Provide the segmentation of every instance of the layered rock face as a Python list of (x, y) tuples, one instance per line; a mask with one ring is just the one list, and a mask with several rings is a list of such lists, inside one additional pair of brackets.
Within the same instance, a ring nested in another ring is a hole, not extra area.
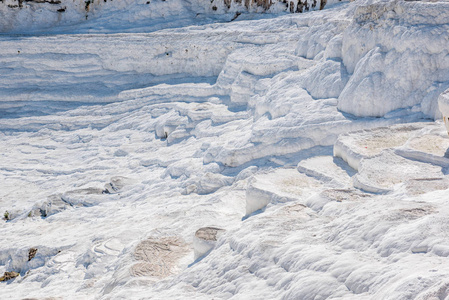
[(438, 95), (449, 88), (448, 76), (449, 72), (449, 57), (447, 53), (449, 42), (447, 38), (449, 10), (449, 3), (444, 1), (435, 2), (421, 1), (412, 2), (408, 1), (390, 1), (384, 2), (362, 1), (357, 4), (351, 25), (344, 31), (342, 39), (342, 60), (348, 72), (351, 76), (338, 98), (338, 109), (357, 116), (368, 117), (382, 117), (395, 110), (407, 108), (421, 111), (427, 116), (434, 118), (440, 118), (437, 102)]
[(294, 13), (301, 13), (304, 11), (308, 11), (311, 9), (319, 9), (321, 10), (325, 7), (327, 0), (320, 1), (314, 0), (309, 2), (306, 0), (296, 0), (292, 1), (284, 0), (224, 0), (225, 5), (229, 9), (233, 6), (244, 6), (248, 10), (256, 8), (261, 8), (266, 11), (270, 9), (273, 5), (281, 4), (281, 6), (285, 6), (285, 10)]
[[(204, 16), (216, 15), (229, 15), (225, 21), (235, 20), (243, 12), (260, 13), (280, 13), (284, 12), (299, 13), (305, 12), (310, 10), (323, 9), (326, 4), (326, 0), (291, 0), (214, 0), (210, 1), (200, 0), (187, 1), (177, 0), (115, 0), (19, 0), (0, 0), (0, 32), (27, 32), (82, 23), (88, 23), (93, 29), (107, 26), (113, 27), (116, 22), (118, 27), (123, 26), (124, 23), (131, 27), (150, 26), (151, 30), (179, 26), (179, 21), (184, 24), (189, 23), (193, 24)], [(98, 20), (97, 24), (92, 24), (92, 20)]]

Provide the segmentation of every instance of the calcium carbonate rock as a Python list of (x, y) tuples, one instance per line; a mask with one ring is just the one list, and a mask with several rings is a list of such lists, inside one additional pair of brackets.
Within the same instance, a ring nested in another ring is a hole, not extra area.
[(55, 194), (47, 197), (47, 200), (42, 203), (38, 209), (33, 210), (30, 214), (30, 216), (37, 216), (48, 217), (55, 214), (60, 212), (72, 206), (68, 203), (62, 200), (62, 194)]
[(449, 135), (449, 89), (440, 95), (438, 99), (439, 109), (443, 117), (444, 122), (446, 129)]
[(208, 253), (209, 251), (215, 247), (217, 240), (226, 230), (218, 228), (212, 227), (205, 227), (197, 230), (194, 237), (194, 241), (193, 245), (194, 247), (194, 259), (196, 260), (201, 257)]
[(412, 124), (395, 125), (390, 127), (382, 127), (371, 129), (351, 132), (340, 135), (334, 145), (334, 156), (340, 157), (356, 170), (359, 170), (360, 159), (367, 158), (380, 154), (383, 150), (402, 146), (410, 139), (419, 133), (419, 131), (434, 126), (430, 123), (414, 123)]
[(181, 237), (150, 238), (139, 243), (135, 249), (134, 256), (138, 262), (132, 266), (130, 271), (133, 276), (149, 276), (159, 278), (163, 278), (173, 274), (177, 267), (178, 261), (180, 258), (187, 254), (188, 250), (187, 244), (185, 242)]
[(103, 193), (112, 194), (118, 193), (125, 186), (133, 184), (135, 181), (132, 179), (127, 177), (121, 176), (115, 176), (111, 178), (109, 183), (107, 183), (104, 187)]
[[(444, 175), (441, 167), (430, 164), (413, 161), (404, 158), (397, 155), (391, 150), (385, 150), (380, 154), (370, 158), (365, 158), (360, 161), (358, 172), (354, 177), (354, 186), (363, 190), (376, 193), (385, 193), (393, 190), (395, 185), (414, 179), (442, 179)], [(389, 169), (388, 173), (383, 171)]]
[(269, 204), (284, 203), (306, 198), (322, 187), (322, 183), (316, 179), (299, 172), (295, 169), (279, 169), (254, 175), (250, 180), (246, 192), (246, 216), (264, 208)]
[(431, 118), (440, 118), (437, 104), (438, 94), (449, 87), (448, 75), (449, 69), (449, 58), (444, 49), (448, 48), (447, 32), (449, 11), (449, 3), (445, 2), (438, 3), (439, 9), (432, 3), (420, 1), (361, 1), (356, 7), (354, 14), (354, 22), (344, 31), (342, 44), (343, 62), (347, 71), (351, 75), (347, 84), (339, 96), (338, 108), (343, 111), (361, 117), (381, 117), (395, 110), (413, 107)]
[[(336, 5), (327, 11), (275, 17), (271, 13), (286, 11), (302, 13), (323, 7), (324, 1), (194, 0), (173, 0), (53, 1), (22, 1), (22, 8), (5, 8), (0, 0), (0, 27), (7, 22), (9, 32), (30, 29), (30, 35), (1, 35), (0, 104), (1, 185), (0, 200), (1, 210), (28, 211), (33, 204), (51, 194), (61, 192), (35, 208), (44, 216), (70, 208), (49, 218), (17, 218), (1, 225), (0, 271), (14, 270), (29, 277), (2, 285), (2, 298), (45, 297), (54, 293), (63, 297), (98, 298), (218, 299), (255, 297), (262, 299), (341, 299), (363, 297), (369, 299), (417, 299), (441, 288), (438, 297), (444, 299), (448, 271), (441, 262), (448, 256), (447, 169), (441, 168), (448, 140), (434, 128), (443, 127), (441, 123), (388, 126), (400, 122), (415, 122), (432, 113), (436, 97), (447, 83), (447, 6), (444, 2), (363, 0)], [(338, 135), (347, 133), (334, 148), (359, 170), (354, 182), (357, 187), (372, 191), (395, 191), (387, 195), (372, 195), (353, 188), (351, 178), (355, 171), (328, 155)], [(128, 180), (115, 174), (133, 174), (143, 185), (127, 189)], [(32, 35), (46, 20), (52, 30), (41, 35)], [(113, 177), (103, 190), (95, 187), (102, 179)], [(64, 27), (64, 34), (53, 34), (77, 18), (77, 27)], [(218, 227), (197, 228), (213, 222)], [(232, 228), (232, 234), (224, 234), (222, 228)], [(381, 126), (385, 128), (354, 132)], [(377, 114), (383, 118), (364, 118)], [(149, 231), (151, 238), (141, 240)], [(197, 262), (192, 263), (192, 249)]]
[[(120, 16), (120, 10), (127, 10), (130, 16), (128, 22), (144, 23), (151, 19), (166, 18), (184, 18), (188, 16), (193, 19), (200, 14), (218, 14), (235, 13), (234, 19), (244, 12), (252, 12), (256, 13), (267, 12), (277, 13), (287, 11), (294, 13), (303, 11), (323, 9), (327, 1), (321, 0), (317, 6), (317, 0), (309, 3), (298, 0), (287, 2), (283, 0), (201, 0), (185, 1), (181, 0), (161, 1), (113, 1), (104, 0), (100, 1), (88, 0), (2, 0), (0, 4), (0, 32), (25, 31), (32, 29), (40, 30), (63, 25), (71, 25), (97, 19), (109, 14), (115, 14)], [(170, 27), (170, 21), (166, 26)]]

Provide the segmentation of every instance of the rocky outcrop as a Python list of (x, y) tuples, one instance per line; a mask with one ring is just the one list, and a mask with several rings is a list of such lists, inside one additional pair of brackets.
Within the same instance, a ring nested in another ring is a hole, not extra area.
[(181, 16), (192, 15), (192, 19), (199, 15), (235, 14), (231, 21), (235, 20), (243, 12), (260, 13), (264, 12), (273, 13), (289, 12), (294, 13), (301, 13), (311, 10), (323, 9), (326, 4), (327, 0), (277, 0), (203, 0), (183, 1), (179, 0), (165, 1), (149, 1), (143, 2), (127, 1), (125, 5), (122, 1), (69, 0), (0, 0), (0, 32), (8, 32), (38, 30), (46, 28), (75, 24), (102, 17), (104, 11), (123, 17), (125, 8), (127, 16), (131, 23), (150, 23), (152, 19), (156, 20), (160, 18), (172, 18), (177, 19)]

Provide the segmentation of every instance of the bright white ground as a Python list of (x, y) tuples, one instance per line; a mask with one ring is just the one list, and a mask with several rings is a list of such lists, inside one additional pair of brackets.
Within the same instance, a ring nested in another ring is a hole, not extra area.
[[(316, 12), (292, 15), (244, 16), (255, 20), (214, 23), (222, 19), (211, 17), (208, 25), (182, 27), (183, 21), (170, 23), (173, 28), (145, 33), (120, 33), (113, 23), (106, 33), (92, 34), (82, 25), (71, 27), (75, 34), (27, 35), (1, 35), (0, 45), (0, 213), (8, 211), (10, 220), (0, 222), (0, 272), (17, 271), (21, 276), (1, 284), (1, 298), (132, 299), (449, 299), (449, 240), (447, 154), (449, 139), (443, 124), (431, 120), (439, 115), (436, 97), (449, 86), (448, 2), (390, 2), (341, 3)], [(208, 254), (194, 261), (195, 231), (206, 226), (224, 229)], [(36, 256), (28, 261), (30, 248), (37, 248)]]

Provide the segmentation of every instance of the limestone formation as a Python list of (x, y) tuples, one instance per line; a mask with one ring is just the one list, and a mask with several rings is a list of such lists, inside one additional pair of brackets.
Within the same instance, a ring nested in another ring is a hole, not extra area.
[(222, 229), (211, 227), (203, 227), (205, 228), (201, 228), (196, 231), (195, 236), (196, 237), (203, 240), (210, 241), (217, 241), (217, 238), (221, 232), (224, 232), (224, 230)]
[(195, 234), (194, 243), (194, 258), (195, 260), (207, 254), (210, 250), (214, 248), (217, 240), (220, 235), (226, 231), (223, 229), (212, 227), (204, 227), (197, 230)]
[[(313, 0), (313, 3), (309, 6), (306, 0), (304, 3), (300, 0), (295, 4), (295, 1), (279, 0), (222, 0), (226, 8), (230, 10), (235, 2), (235, 8), (243, 4), (246, 9), (249, 10), (256, 8), (261, 8), (265, 11), (269, 10), (275, 3), (279, 2), (285, 4), (286, 10), (292, 13), (302, 13), (305, 9), (307, 12), (310, 8), (315, 9), (318, 3), (318, 0)], [(327, 2), (327, 0), (322, 0), (324, 1), (320, 1), (319, 9), (323, 9)], [(211, 8), (215, 11), (217, 10), (217, 6), (215, 5)], [(214, 1), (210, 2), (214, 4)]]
[(117, 193), (124, 187), (133, 183), (134, 181), (131, 179), (126, 177), (120, 176), (115, 176), (110, 179), (110, 183), (107, 183), (104, 188), (103, 193), (108, 194), (112, 194)]
[(449, 89), (446, 90), (446, 91), (441, 94), (440, 95), (438, 99), (439, 109), (443, 118), (445, 125), (446, 129), (449, 135)]
[(134, 257), (138, 262), (131, 267), (130, 273), (134, 276), (148, 276), (160, 278), (163, 278), (173, 274), (180, 258), (187, 254), (189, 250), (184, 240), (178, 237), (165, 237), (161, 238), (150, 238), (138, 244), (134, 252)]

